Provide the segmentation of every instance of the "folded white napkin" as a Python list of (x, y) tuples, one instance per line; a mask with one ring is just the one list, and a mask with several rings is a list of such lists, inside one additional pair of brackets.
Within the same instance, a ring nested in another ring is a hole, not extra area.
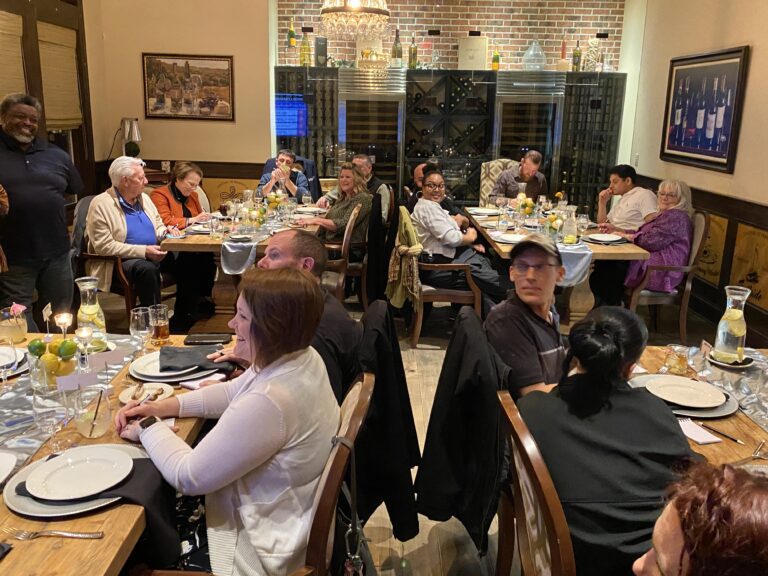
[(223, 381), (226, 377), (226, 375), (221, 373), (216, 373), (211, 375), (197, 379), (186, 381), (181, 381), (180, 386), (191, 390), (195, 390), (199, 389), (201, 383), (205, 381)]
[(722, 440), (697, 424), (689, 419), (679, 420), (679, 424), (686, 437), (701, 445), (722, 442)]

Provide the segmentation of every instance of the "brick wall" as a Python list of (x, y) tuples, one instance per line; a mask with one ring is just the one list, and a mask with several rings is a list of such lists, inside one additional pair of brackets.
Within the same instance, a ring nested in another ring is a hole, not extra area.
[[(416, 34), (420, 62), (429, 61), (432, 52), (427, 42), (437, 51), (444, 68), (456, 68), (458, 64), (458, 38), (465, 37), (470, 30), (478, 30), (489, 39), (488, 69), (494, 47), (498, 48), (501, 58), (500, 69), (520, 69), (523, 55), (532, 40), (538, 40), (550, 66), (559, 58), (562, 36), (566, 34), (568, 59), (578, 38), (583, 49), (589, 39), (599, 32), (608, 32), (609, 38), (600, 42), (608, 63), (616, 67), (618, 63), (625, 0), (582, 1), (560, 0), (433, 0), (429, 3), (424, 0), (387, 0), (390, 13), (390, 32), (382, 46), (388, 53), (394, 39), (395, 29), (399, 27), (405, 58), (412, 33)], [(285, 47), (290, 18), (294, 17), (295, 30), (300, 40), (300, 26), (313, 26), (316, 34), (321, 33), (320, 18), (321, 0), (278, 0), (279, 65), (298, 65), (298, 48), (290, 50)], [(336, 59), (354, 60), (354, 41), (330, 40), (328, 54)], [(441, 29), (440, 37), (427, 37), (427, 29)]]

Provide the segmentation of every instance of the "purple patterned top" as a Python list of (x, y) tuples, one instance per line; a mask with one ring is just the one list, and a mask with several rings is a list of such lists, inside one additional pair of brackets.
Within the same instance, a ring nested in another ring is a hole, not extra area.
[[(662, 212), (653, 220), (641, 226), (633, 240), (635, 244), (650, 252), (649, 260), (639, 261), (631, 261), (625, 279), (625, 286), (630, 287), (637, 286), (643, 277), (648, 266), (653, 265), (687, 266), (691, 247), (693, 228), (691, 219), (684, 210), (670, 209)], [(683, 279), (684, 273), (678, 272), (653, 271), (645, 289), (653, 291), (671, 293)]]

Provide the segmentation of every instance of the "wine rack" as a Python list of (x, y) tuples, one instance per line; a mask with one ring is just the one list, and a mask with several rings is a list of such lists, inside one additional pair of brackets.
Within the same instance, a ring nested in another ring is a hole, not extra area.
[(399, 102), (395, 101), (376, 101), (354, 100), (346, 100), (346, 158), (350, 159), (356, 154), (362, 153), (368, 155), (374, 161), (375, 173), (380, 179), (394, 188), (398, 177), (398, 126)]
[(559, 181), (550, 185), (551, 190), (564, 190), (569, 198), (569, 202), (587, 208), (594, 217), (597, 195), (608, 180), (608, 171), (616, 164), (617, 158), (626, 83), (626, 75), (622, 73), (568, 73), (563, 124)]
[(277, 149), (289, 148), (297, 154), (315, 161), (319, 177), (334, 177), (336, 173), (336, 159), (338, 144), (338, 71), (332, 68), (312, 68), (284, 66), (275, 68), (275, 120), (277, 128)]
[(409, 181), (413, 170), (418, 164), (429, 161), (437, 161), (442, 168), (452, 194), (458, 203), (472, 203), (478, 199), (480, 167), (483, 161), (490, 160), (495, 86), (495, 74), (491, 72), (409, 70), (407, 75), (405, 137), (405, 152), (407, 166), (403, 167), (403, 182)]

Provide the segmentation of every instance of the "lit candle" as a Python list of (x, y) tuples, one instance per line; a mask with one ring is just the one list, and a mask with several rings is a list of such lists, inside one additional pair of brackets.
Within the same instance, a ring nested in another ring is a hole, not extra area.
[(78, 339), (82, 342), (87, 345), (93, 335), (93, 331), (91, 327), (79, 327), (75, 332)]
[(58, 313), (54, 318), (56, 324), (62, 331), (63, 337), (66, 338), (66, 333), (68, 328), (72, 323), (73, 317), (71, 313)]

